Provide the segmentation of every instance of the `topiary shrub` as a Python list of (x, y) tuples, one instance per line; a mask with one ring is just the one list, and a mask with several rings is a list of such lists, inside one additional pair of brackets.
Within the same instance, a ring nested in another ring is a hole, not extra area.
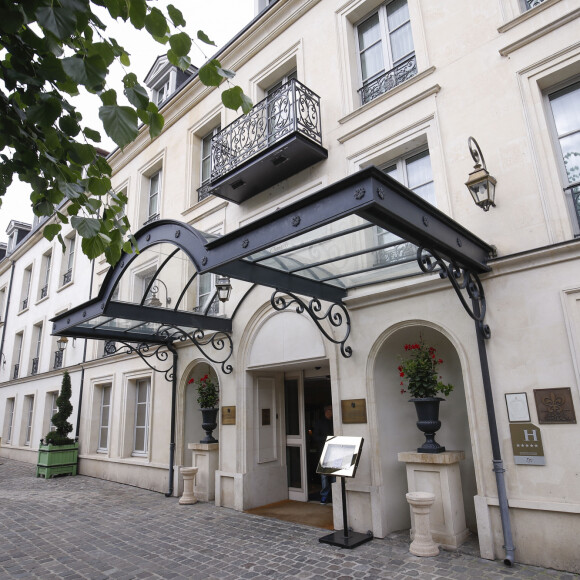
[(60, 393), (56, 400), (58, 410), (51, 419), (51, 423), (56, 427), (56, 431), (51, 431), (44, 437), (46, 444), (59, 445), (67, 445), (75, 443), (75, 440), (67, 436), (73, 431), (73, 426), (67, 421), (73, 412), (73, 407), (70, 401), (72, 395), (71, 382), (68, 371), (64, 371)]

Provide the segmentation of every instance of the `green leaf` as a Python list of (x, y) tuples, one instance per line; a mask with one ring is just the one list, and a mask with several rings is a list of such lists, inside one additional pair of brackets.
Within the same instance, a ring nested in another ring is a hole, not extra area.
[(87, 200), (87, 205), (92, 212), (96, 214), (102, 206), (102, 201), (98, 199), (91, 198)]
[(154, 37), (163, 37), (169, 32), (169, 28), (165, 17), (161, 11), (157, 7), (152, 7), (150, 13), (146, 15), (145, 20), (145, 27), (148, 32)]
[(99, 56), (95, 56), (84, 58), (76, 56), (63, 58), (62, 63), (64, 71), (73, 81), (86, 87), (90, 90), (99, 90), (104, 84), (108, 70), (104, 60)]
[(71, 141), (68, 148), (68, 154), (71, 160), (75, 163), (77, 163), (82, 166), (86, 165), (91, 162), (94, 158), (96, 153), (94, 147), (89, 144), (84, 144)]
[(73, 216), (71, 219), (71, 224), (74, 229), (84, 238), (90, 238), (95, 237), (99, 233), (101, 225), (100, 220), (93, 218), (81, 217)]
[(210, 40), (208, 36), (201, 30), (198, 30), (197, 35), (198, 39), (206, 44), (210, 45), (217, 46), (214, 41)]
[(214, 59), (210, 61), (201, 67), (198, 74), (201, 81), (204, 85), (209, 86), (219, 86), (224, 78), (218, 73), (217, 69), (220, 65), (219, 61)]
[(127, 98), (132, 105), (136, 108), (140, 109), (146, 108), (149, 102), (149, 96), (147, 92), (141, 85), (138, 84), (133, 87), (126, 88), (124, 92)]
[(72, 35), (75, 31), (77, 23), (75, 14), (68, 9), (53, 5), (38, 8), (35, 13), (39, 25), (50, 32), (59, 39), (63, 40)]
[(181, 70), (185, 71), (190, 67), (191, 63), (191, 59), (186, 56), (179, 56), (170, 49), (167, 52), (167, 56), (170, 63), (177, 67)]
[(97, 235), (89, 238), (85, 237), (82, 239), (81, 246), (83, 252), (89, 259), (94, 259), (106, 252), (107, 246), (103, 240)]
[(120, 61), (122, 65), (127, 67), (130, 66), (130, 59), (128, 54), (124, 51), (123, 51), (120, 56)]
[(101, 142), (101, 137), (99, 132), (91, 129), (87, 127), (86, 126), (83, 130), (83, 134), (89, 139), (93, 141), (98, 143)]
[(252, 108), (252, 102), (242, 91), (241, 87), (237, 86), (222, 92), (222, 103), (228, 108), (236, 110), (241, 106), (244, 113), (248, 113)]
[(182, 12), (173, 5), (169, 4), (167, 8), (168, 13), (175, 27), (182, 27), (186, 26), (186, 22), (183, 17)]
[(43, 127), (48, 127), (52, 126), (61, 113), (63, 111), (59, 100), (55, 98), (49, 98), (38, 104), (29, 108), (26, 114), (28, 121)]
[[(88, 181), (88, 189), (93, 195), (100, 196), (107, 194), (111, 188), (111, 180), (107, 177), (100, 178), (94, 177), (90, 177)], [(101, 203), (99, 200), (99, 204)]]
[(89, 45), (88, 50), (88, 54), (91, 56), (96, 55), (102, 58), (106, 66), (108, 66), (112, 64), (115, 58), (113, 50), (109, 44), (105, 42), (97, 42)]
[(57, 183), (59, 189), (69, 200), (77, 199), (82, 191), (82, 189), (79, 184), (74, 183), (70, 183), (62, 180), (58, 180)]
[(231, 78), (235, 77), (235, 72), (231, 71), (227, 69), (224, 69), (220, 67), (217, 67), (216, 69), (218, 73), (219, 74), (223, 77), (227, 79), (231, 79)]
[(47, 200), (43, 200), (34, 204), (33, 209), (34, 214), (38, 216), (51, 216), (54, 211), (54, 205)]
[(57, 234), (61, 231), (62, 227), (60, 224), (50, 224), (45, 226), (43, 231), (43, 235), (48, 241), (52, 241)]
[(163, 128), (164, 124), (164, 119), (162, 115), (158, 113), (149, 113), (149, 130), (151, 138), (158, 136), (161, 132)]
[(133, 25), (136, 29), (141, 30), (145, 26), (146, 10), (146, 4), (144, 0), (131, 0), (129, 7), (129, 14), (130, 20)]
[(134, 109), (126, 106), (116, 106), (102, 106), (99, 110), (99, 116), (102, 122), (107, 135), (121, 148), (133, 141), (138, 134), (138, 116)]
[(169, 43), (174, 53), (179, 56), (187, 56), (191, 48), (192, 42), (190, 38), (185, 32), (182, 32), (177, 34), (171, 35), (169, 38)]
[(103, 102), (103, 105), (108, 106), (112, 106), (117, 104), (116, 93), (115, 89), (110, 89), (100, 94), (101, 101)]
[(75, 137), (79, 133), (81, 129), (75, 118), (69, 115), (61, 117), (59, 121), (59, 126), (66, 135), (70, 137)]

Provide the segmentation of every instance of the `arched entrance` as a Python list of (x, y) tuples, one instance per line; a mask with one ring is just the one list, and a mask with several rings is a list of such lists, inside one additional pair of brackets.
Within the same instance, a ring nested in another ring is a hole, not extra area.
[(424, 436), (416, 427), (417, 420), (414, 406), (409, 401), (408, 393), (402, 394), (397, 368), (400, 363), (400, 356), (404, 354), (404, 344), (419, 342), (420, 338), (437, 349), (437, 355), (445, 362), (440, 368), (444, 383), (452, 384), (455, 388), (441, 405), (440, 410), (441, 429), (437, 433), (436, 440), (448, 450), (461, 450), (465, 452), (465, 460), (460, 463), (461, 482), (467, 527), (472, 531), (476, 531), (475, 511), (473, 498), (477, 493), (466, 397), (460, 358), (450, 339), (441, 331), (425, 324), (417, 323), (400, 328), (390, 333), (378, 351), (373, 369), (382, 483), (385, 489), (384, 516), (388, 532), (410, 528), (410, 512), (405, 496), (408, 489), (405, 464), (398, 461), (398, 453), (404, 451), (414, 451), (424, 442)]

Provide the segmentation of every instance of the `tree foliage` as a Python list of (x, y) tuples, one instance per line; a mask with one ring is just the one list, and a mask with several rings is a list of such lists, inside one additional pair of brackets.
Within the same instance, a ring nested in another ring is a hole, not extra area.
[(72, 394), (71, 382), (69, 373), (66, 370), (63, 374), (61, 389), (60, 393), (56, 400), (58, 411), (51, 417), (51, 422), (57, 429), (48, 433), (45, 438), (46, 444), (61, 445), (65, 445), (74, 443), (73, 439), (69, 438), (69, 434), (73, 431), (73, 427), (68, 421), (73, 411), (73, 407), (70, 401)]
[[(70, 100), (82, 88), (101, 97), (99, 116), (106, 134), (122, 149), (138, 136), (139, 122), (148, 125), (151, 138), (158, 136), (163, 127), (163, 117), (136, 76), (125, 67), (130, 67), (130, 56), (120, 43), (108, 34), (102, 15), (121, 21), (137, 30), (144, 30), (158, 42), (166, 46), (169, 62), (185, 71), (191, 65), (189, 51), (196, 40), (215, 46), (205, 33), (198, 31), (194, 41), (185, 29), (186, 23), (180, 11), (170, 4), (165, 12), (145, 0), (0, 0), (0, 123), (0, 202), (15, 176), (30, 185), (33, 210), (36, 216), (52, 216), (56, 210), (57, 222), (45, 228), (44, 236), (51, 241), (56, 235), (64, 247), (61, 231), (62, 224), (70, 222), (82, 238), (82, 250), (90, 259), (104, 253), (109, 264), (117, 263), (122, 250), (133, 251), (135, 242), (124, 209), (127, 199), (124, 194), (111, 192), (111, 168), (98, 148), (101, 138), (100, 132), (85, 125), (81, 114)], [(199, 70), (199, 79), (206, 85), (217, 86), (233, 77), (232, 72), (222, 68), (219, 60), (211, 59)], [(252, 104), (239, 87), (232, 87), (223, 92), (222, 99), (226, 107), (247, 112)], [(122, 90), (130, 105), (119, 104), (117, 90), (107, 85), (110, 67), (116, 60), (125, 68)], [(67, 202), (65, 211), (59, 211), (63, 202)]]

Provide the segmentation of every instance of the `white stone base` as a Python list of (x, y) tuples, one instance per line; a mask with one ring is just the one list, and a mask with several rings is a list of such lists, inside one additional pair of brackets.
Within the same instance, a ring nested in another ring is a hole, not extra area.
[[(434, 494), (435, 500), (430, 512), (430, 527), (433, 539), (437, 543), (447, 549), (456, 549), (466, 540), (469, 534), (466, 524), (459, 466), (459, 462), (465, 458), (464, 451), (447, 451), (442, 453), (433, 454), (412, 452), (402, 452), (398, 454), (399, 461), (406, 463), (408, 486), (408, 492), (428, 492)], [(412, 525), (411, 538), (413, 539), (415, 526), (413, 514), (411, 514)]]
[(208, 502), (215, 500), (215, 473), (219, 466), (219, 443), (201, 444), (203, 443), (189, 443), (188, 448), (192, 450), (192, 466), (198, 468), (198, 473), (195, 482), (194, 492), (200, 501)]

